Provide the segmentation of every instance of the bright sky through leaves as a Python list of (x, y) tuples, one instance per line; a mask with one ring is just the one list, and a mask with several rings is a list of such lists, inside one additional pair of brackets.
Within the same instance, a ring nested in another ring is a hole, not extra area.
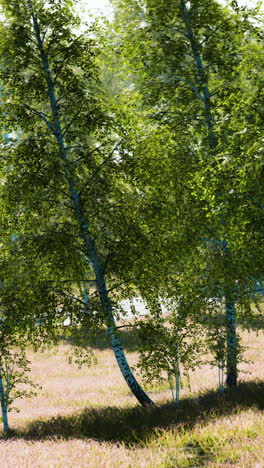
[(91, 12), (94, 15), (109, 15), (111, 11), (111, 6), (108, 0), (80, 0), (80, 4), (83, 12), (87, 11), (87, 10)]
[[(84, 12), (87, 8), (88, 9), (90, 10), (92, 14), (96, 15), (98, 14), (109, 15), (111, 11), (111, 6), (108, 0), (81, 0), (81, 4), (84, 9)], [(238, 0), (239, 5), (241, 6), (254, 7), (259, 2), (256, 0)], [(221, 2), (219, 3), (224, 3), (226, 2), (222, 0), (218, 0)]]

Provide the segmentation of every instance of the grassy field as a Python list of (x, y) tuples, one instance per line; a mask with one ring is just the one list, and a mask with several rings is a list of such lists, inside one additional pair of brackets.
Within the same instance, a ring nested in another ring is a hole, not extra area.
[[(145, 410), (139, 407), (123, 381), (111, 350), (104, 346), (99, 346), (95, 351), (98, 363), (89, 368), (70, 365), (65, 357), (67, 350), (72, 346), (68, 343), (62, 343), (57, 350), (52, 349), (42, 353), (30, 353), (33, 381), (43, 386), (37, 397), (16, 402), (21, 413), (10, 413), (10, 424), (14, 432), (10, 439), (0, 438), (0, 460), (2, 468), (46, 467), (105, 467), (146, 467), (150, 468), (197, 467), (264, 467), (264, 378), (263, 351), (264, 337), (262, 331), (258, 334), (242, 332), (243, 344), (248, 346), (246, 358), (254, 363), (243, 364), (238, 388), (220, 393), (216, 391), (217, 381), (217, 371), (206, 366), (192, 373), (190, 377), (191, 389), (183, 388), (181, 405), (178, 409), (170, 403), (170, 392), (167, 385), (153, 386), (146, 389), (157, 404), (156, 408)], [(129, 362), (134, 365), (137, 359), (132, 335), (127, 335), (126, 339)]]

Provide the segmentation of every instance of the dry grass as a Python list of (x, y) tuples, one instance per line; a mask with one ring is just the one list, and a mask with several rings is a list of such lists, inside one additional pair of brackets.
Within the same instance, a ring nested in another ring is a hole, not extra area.
[[(242, 365), (243, 370), (252, 374), (240, 374), (243, 381), (237, 389), (220, 394), (215, 391), (217, 383), (217, 371), (207, 366), (196, 371), (190, 376), (191, 390), (183, 389), (182, 402), (178, 409), (169, 403), (170, 393), (168, 388), (151, 387), (151, 397), (160, 405), (149, 411), (138, 407), (122, 379), (111, 351), (105, 347), (95, 350), (98, 363), (90, 368), (70, 365), (64, 357), (71, 344), (60, 344), (57, 352), (50, 350), (44, 353), (31, 354), (33, 380), (42, 386), (42, 390), (36, 398), (16, 402), (22, 412), (10, 414), (10, 424), (15, 431), (10, 439), (0, 439), (0, 460), (4, 468), (45, 467), (102, 467), (106, 468), (125, 467), (171, 468), (182, 467), (264, 467), (264, 367), (262, 362), (263, 334), (243, 332), (243, 343), (249, 346), (246, 357), (255, 363)], [(137, 358), (130, 337), (127, 341), (130, 363), (136, 363)]]

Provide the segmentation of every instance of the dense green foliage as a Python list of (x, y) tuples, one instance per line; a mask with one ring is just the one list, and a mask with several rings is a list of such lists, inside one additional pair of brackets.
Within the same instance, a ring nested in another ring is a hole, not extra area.
[[(83, 327), (96, 332), (106, 326), (120, 368), (131, 389), (143, 406), (151, 403), (131, 374), (118, 337), (115, 320), (121, 312), (120, 299), (141, 296), (147, 305), (148, 317), (136, 322), (142, 341), (140, 363), (147, 379), (160, 378), (163, 370), (172, 378), (200, 363), (201, 350), (212, 350), (215, 356), (213, 361), (222, 368), (226, 365), (229, 384), (235, 386), (240, 349), (236, 329), (236, 317), (240, 318), (246, 326), (252, 313), (250, 303), (263, 278), (263, 129), (263, 33), (256, 19), (257, 11), (240, 10), (234, 1), (230, 7), (223, 7), (214, 0), (199, 0), (171, 2), (114, 0), (114, 20), (103, 29), (93, 24), (80, 33), (80, 20), (74, 15), (74, 1), (9, 1), (1, 0), (4, 17), (1, 32), (2, 127), (5, 137), (1, 147), (1, 313), (4, 323), (31, 343), (56, 339), (56, 331), (68, 318), (72, 328)], [(162, 314), (162, 305), (170, 312), (169, 327)]]
[[(236, 316), (240, 317), (246, 324), (249, 319), (251, 296), (247, 293), (255, 291), (263, 277), (263, 250), (261, 246), (262, 228), (256, 224), (263, 218), (261, 177), (262, 169), (263, 118), (259, 111), (252, 111), (263, 102), (257, 98), (261, 89), (262, 77), (256, 60), (263, 47), (263, 35), (260, 23), (255, 20), (260, 10), (250, 11), (241, 9), (233, 2), (234, 11), (211, 0), (206, 2), (181, 0), (175, 3), (150, 1), (139, 2), (127, 1), (115, 1), (116, 13), (114, 24), (116, 32), (116, 47), (123, 58), (125, 70), (130, 71), (136, 93), (135, 97), (148, 112), (153, 124), (163, 129), (174, 141), (174, 149), (164, 145), (163, 151), (171, 162), (171, 180), (177, 179), (177, 184), (170, 188), (170, 200), (174, 195), (175, 201), (172, 231), (179, 233), (179, 218), (185, 227), (181, 249), (175, 242), (168, 254), (174, 262), (174, 270), (169, 282), (166, 277), (166, 288), (174, 282), (174, 297), (183, 294), (185, 299), (191, 295), (197, 306), (193, 312), (198, 320), (204, 321), (204, 309), (209, 310), (207, 325), (214, 328), (209, 336), (218, 336), (213, 330), (219, 330), (219, 322), (223, 342), (227, 340), (226, 358), (228, 378), (232, 386), (236, 382), (239, 345), (236, 333)], [(219, 303), (224, 302), (226, 309), (226, 320), (215, 321)], [(244, 172), (254, 171), (254, 189)], [(181, 200), (177, 199), (180, 183), (184, 187)], [(186, 235), (192, 226), (192, 245)], [(167, 236), (166, 226), (162, 236)], [(212, 307), (212, 297), (216, 303)], [(213, 347), (217, 349), (217, 341)]]

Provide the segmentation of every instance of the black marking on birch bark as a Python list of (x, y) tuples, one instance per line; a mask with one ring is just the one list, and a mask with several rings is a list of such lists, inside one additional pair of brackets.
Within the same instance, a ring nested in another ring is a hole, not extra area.
[(235, 304), (234, 300), (227, 298), (226, 308), (227, 330), (227, 374), (226, 383), (228, 387), (236, 386), (237, 382), (237, 346), (236, 325), (236, 321)]

